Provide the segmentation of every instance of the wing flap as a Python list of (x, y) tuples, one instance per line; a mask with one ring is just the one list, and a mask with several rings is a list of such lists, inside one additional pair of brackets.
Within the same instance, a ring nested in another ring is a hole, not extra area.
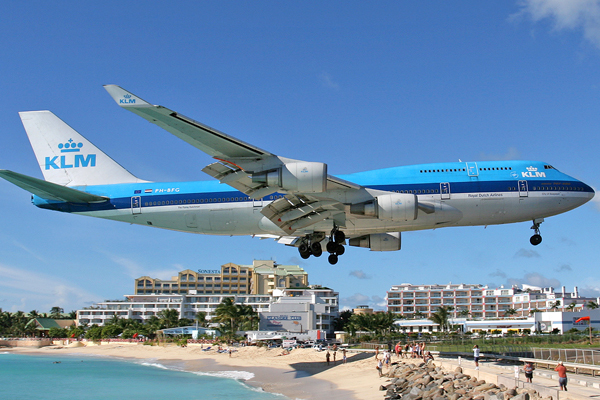
[(95, 195), (35, 178), (7, 170), (0, 170), (0, 176), (6, 180), (37, 196), (47, 200), (72, 202), (75, 203), (96, 203), (108, 201), (109, 198)]
[(291, 234), (295, 231), (309, 226), (343, 212), (338, 208), (344, 206), (336, 200), (320, 200), (302, 195), (293, 195), (289, 194), (284, 197), (276, 200), (264, 207), (261, 211), (262, 214), (286, 233)]

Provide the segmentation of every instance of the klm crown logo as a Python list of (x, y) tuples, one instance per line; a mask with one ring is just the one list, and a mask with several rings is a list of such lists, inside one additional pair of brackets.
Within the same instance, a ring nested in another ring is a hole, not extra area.
[(132, 95), (128, 94), (125, 94), (123, 99), (119, 99), (119, 104), (135, 104), (136, 102), (135, 98), (132, 98)]
[(79, 152), (82, 147), (83, 147), (83, 143), (74, 143), (73, 139), (68, 139), (67, 143), (60, 143), (58, 146), (59, 150), (60, 148), (61, 153), (78, 152)]
[(537, 167), (531, 166), (530, 166), (526, 168), (528, 172), (522, 172), (522, 177), (529, 178), (545, 178), (547, 173), (543, 172), (539, 172)]
[[(50, 157), (45, 157), (45, 170), (56, 169), (64, 169), (84, 167), (96, 167), (96, 154), (89, 154), (85, 155), (79, 154), (70, 155), (65, 155)], [(70, 138), (67, 142), (58, 144), (57, 146), (61, 153), (77, 153), (81, 151), (83, 147), (83, 142), (76, 143)]]

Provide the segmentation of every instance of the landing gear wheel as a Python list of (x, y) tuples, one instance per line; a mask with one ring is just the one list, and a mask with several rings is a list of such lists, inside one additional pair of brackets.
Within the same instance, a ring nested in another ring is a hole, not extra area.
[(339, 244), (344, 242), (345, 238), (345, 233), (342, 231), (337, 230), (334, 234), (334, 241)]
[(540, 229), (539, 231), (540, 224), (545, 220), (542, 218), (538, 219), (534, 219), (533, 222), (533, 226), (530, 228), (534, 230), (534, 234), (530, 239), (530, 243), (535, 246), (539, 245), (542, 241), (542, 238), (540, 234)]
[(304, 253), (300, 252), (300, 254), (301, 258), (306, 259), (308, 259), (311, 255), (311, 253)]
[(302, 256), (303, 252), (304, 253), (309, 255), (310, 257), (310, 250), (307, 243), (306, 245), (304, 242), (299, 245), (298, 250)]
[(332, 253), (332, 254), (336, 252), (337, 248), (338, 245), (334, 242), (333, 241), (329, 241), (326, 246), (326, 250), (330, 253)]
[(339, 244), (338, 243), (335, 254), (338, 256), (340, 256), (344, 254), (345, 252), (345, 247), (343, 245)]
[(335, 265), (338, 261), (338, 256), (335, 254), (330, 254), (328, 258), (328, 260), (331, 265)]
[(320, 257), (322, 254), (323, 253), (322, 248), (320, 242), (313, 242), (310, 247), (312, 254), (316, 257)]

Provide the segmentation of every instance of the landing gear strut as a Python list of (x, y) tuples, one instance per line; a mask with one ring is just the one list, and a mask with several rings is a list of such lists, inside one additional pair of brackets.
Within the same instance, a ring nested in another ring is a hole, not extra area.
[(336, 224), (334, 226), (331, 232), (329, 241), (326, 246), (327, 251), (330, 253), (328, 260), (330, 264), (335, 265), (338, 261), (338, 257), (344, 254), (345, 250), (344, 246), (342, 244), (345, 240), (345, 235), (343, 231), (340, 231)]
[(530, 243), (535, 246), (539, 245), (542, 241), (542, 237), (540, 234), (540, 229), (539, 231), (540, 224), (544, 221), (543, 217), (542, 219), (534, 219), (533, 222), (533, 226), (530, 228), (534, 230), (534, 234), (530, 239)]

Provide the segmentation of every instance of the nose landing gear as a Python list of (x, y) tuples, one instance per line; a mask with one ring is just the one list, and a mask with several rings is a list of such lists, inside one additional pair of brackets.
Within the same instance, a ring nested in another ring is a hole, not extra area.
[(541, 224), (544, 220), (543, 218), (539, 219), (534, 219), (533, 222), (533, 226), (530, 228), (534, 230), (534, 234), (530, 239), (530, 243), (535, 246), (539, 245), (542, 241), (542, 235), (541, 237), (539, 228)]

